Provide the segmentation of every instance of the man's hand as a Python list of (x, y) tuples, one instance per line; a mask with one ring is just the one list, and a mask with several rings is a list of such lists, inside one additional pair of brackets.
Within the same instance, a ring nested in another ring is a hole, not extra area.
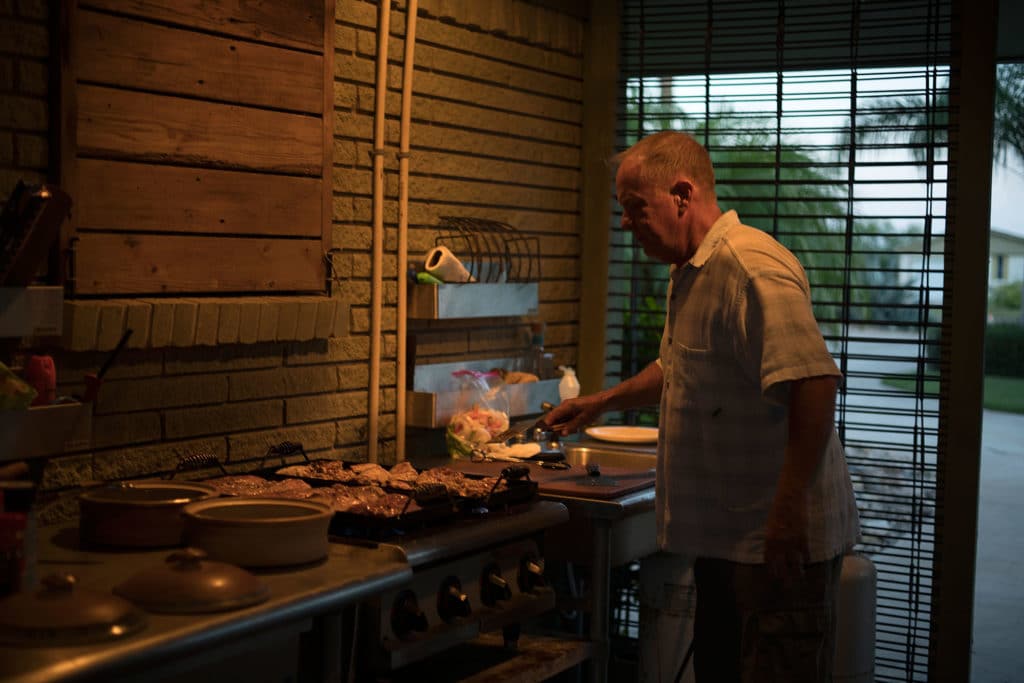
[(551, 410), (544, 418), (544, 424), (560, 435), (566, 435), (574, 433), (594, 422), (605, 411), (605, 402), (598, 393), (587, 396), (566, 400)]
[(663, 377), (660, 365), (656, 362), (652, 362), (641, 372), (611, 388), (589, 395), (564, 401), (545, 416), (543, 423), (561, 435), (572, 434), (593, 423), (606, 411), (623, 410), (657, 404), (660, 399)]
[(785, 493), (780, 491), (776, 496), (770, 511), (766, 527), (765, 562), (771, 576), (787, 583), (803, 577), (804, 566), (809, 560), (807, 501), (806, 495), (799, 493)]

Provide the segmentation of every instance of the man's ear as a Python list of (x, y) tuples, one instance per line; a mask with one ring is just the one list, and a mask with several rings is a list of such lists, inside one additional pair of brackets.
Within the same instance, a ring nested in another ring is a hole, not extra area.
[(670, 191), (680, 209), (687, 206), (692, 197), (693, 186), (689, 181), (683, 180), (678, 180), (672, 187)]

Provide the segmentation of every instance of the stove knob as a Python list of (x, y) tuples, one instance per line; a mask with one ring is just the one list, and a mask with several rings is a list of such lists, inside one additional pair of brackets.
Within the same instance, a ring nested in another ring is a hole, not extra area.
[(427, 618), (420, 608), (415, 594), (410, 590), (404, 590), (396, 597), (391, 609), (391, 627), (396, 636), (400, 638), (406, 638), (413, 632), (425, 632), (428, 627)]
[(537, 558), (531, 554), (523, 557), (520, 563), (518, 577), (518, 583), (519, 587), (522, 592), (531, 592), (539, 588), (544, 588), (547, 584), (544, 574), (544, 562), (542, 558)]
[(498, 601), (511, 599), (512, 595), (512, 590), (508, 583), (501, 575), (500, 567), (496, 565), (490, 565), (484, 570), (481, 582), (481, 601), (488, 606), (494, 606)]
[(437, 595), (437, 610), (440, 617), (446, 622), (450, 622), (460, 617), (467, 617), (472, 613), (469, 597), (463, 593), (461, 583), (458, 578), (452, 576), (445, 579), (442, 583)]

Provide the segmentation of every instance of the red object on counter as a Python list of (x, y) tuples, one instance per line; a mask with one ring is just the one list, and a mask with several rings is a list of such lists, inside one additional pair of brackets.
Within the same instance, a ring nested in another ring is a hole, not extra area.
[(25, 381), (36, 390), (37, 396), (32, 402), (31, 406), (52, 405), (56, 399), (56, 372), (53, 358), (47, 355), (33, 355), (28, 359), (23, 373)]

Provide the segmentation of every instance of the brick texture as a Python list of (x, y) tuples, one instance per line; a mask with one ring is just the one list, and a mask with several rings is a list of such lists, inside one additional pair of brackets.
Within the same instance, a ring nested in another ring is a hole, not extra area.
[[(387, 465), (395, 462), (397, 290), (397, 162), (400, 66), (390, 66), (385, 148), (386, 183), (380, 416), (367, 416), (372, 298), (372, 166), (376, 3), (337, 3), (334, 105), (332, 236), (335, 245), (333, 298), (269, 297), (202, 299), (155, 298), (69, 302), (65, 308), (64, 350), (56, 354), (63, 387), (79, 387), (82, 374), (95, 371), (126, 326), (135, 333), (106, 380), (94, 410), (92, 452), (50, 460), (45, 471), (46, 505), (39, 518), (48, 524), (76, 512), (74, 489), (86, 481), (149, 476), (173, 470), (184, 456), (206, 452), (240, 472), (256, 466), (268, 447), (285, 440), (302, 443), (311, 456), (366, 461), (368, 419), (378, 419), (378, 458)], [(409, 213), (409, 265), (417, 268), (438, 237), (441, 215), (472, 216), (505, 222), (544, 247), (543, 275), (537, 319), (548, 322), (549, 348), (560, 362), (574, 362), (579, 288), (579, 170), (582, 123), (582, 22), (518, 0), (472, 3), (421, 0), (414, 114)], [(19, 177), (38, 182), (54, 169), (46, 168), (53, 137), (49, 133), (47, 3), (43, 0), (0, 1), (13, 10), (0, 21), (0, 192), (5, 194)], [(500, 358), (522, 354), (531, 317), (409, 322), (408, 334), (415, 339), (417, 365), (469, 357)], [(392, 22), (393, 58), (403, 51), (403, 22)], [(418, 443), (441, 444), (442, 440), (421, 435)]]

